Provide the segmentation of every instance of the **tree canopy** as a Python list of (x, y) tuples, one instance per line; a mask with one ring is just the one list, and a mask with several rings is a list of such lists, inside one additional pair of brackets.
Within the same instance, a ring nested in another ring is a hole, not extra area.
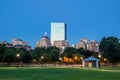
[(65, 48), (65, 49), (63, 53), (64, 55), (65, 56), (69, 58), (73, 57), (72, 56), (72, 55), (77, 53), (77, 49), (76, 49), (72, 47), (69, 47)]
[(120, 43), (118, 38), (116, 37), (111, 37), (113, 36), (109, 37), (103, 37), (100, 43), (100, 52), (102, 53), (103, 57), (109, 58), (107, 59), (112, 63), (116, 63), (120, 61)]

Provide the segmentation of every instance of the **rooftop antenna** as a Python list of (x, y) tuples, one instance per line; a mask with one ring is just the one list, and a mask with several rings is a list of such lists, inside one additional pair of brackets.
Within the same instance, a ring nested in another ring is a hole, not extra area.
[(47, 32), (45, 32), (44, 35), (47, 36)]

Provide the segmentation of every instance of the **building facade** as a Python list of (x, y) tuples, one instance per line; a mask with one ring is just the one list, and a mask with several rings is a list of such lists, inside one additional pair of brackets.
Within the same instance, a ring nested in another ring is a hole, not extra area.
[(66, 40), (66, 24), (64, 23), (51, 23), (51, 44), (53, 45), (54, 40), (55, 41), (62, 40)]
[(99, 52), (99, 44), (96, 40), (92, 40), (88, 42), (87, 45), (87, 49), (91, 51), (98, 52)]
[(69, 46), (69, 44), (67, 40), (58, 40), (53, 42), (53, 46), (54, 46), (60, 49), (60, 54), (62, 54), (63, 53), (65, 48)]
[(51, 45), (50, 39), (47, 37), (47, 33), (45, 33), (45, 35), (40, 39), (41, 40), (36, 42), (36, 47), (50, 47)]
[(33, 48), (27, 44), (28, 43), (22, 40), (17, 38), (13, 38), (11, 44), (12, 42), (13, 47), (16, 48), (25, 48), (27, 50), (31, 50)]
[(57, 40), (59, 41), (54, 41), (53, 46), (56, 46), (58, 48), (65, 48), (69, 46), (69, 43), (65, 40)]
[(27, 46), (27, 42), (23, 41), (22, 40), (17, 38), (13, 38), (12, 41), (13, 46), (17, 45), (26, 46)]
[(82, 48), (84, 48), (85, 51), (87, 48), (87, 40), (84, 38), (82, 38), (78, 44), (76, 46), (77, 49)]
[(75, 49), (84, 48), (84, 50), (87, 50), (95, 52), (99, 52), (99, 43), (95, 40), (91, 40), (87, 42), (88, 41), (84, 38), (82, 38), (78, 44), (77, 43), (75, 47), (77, 48)]

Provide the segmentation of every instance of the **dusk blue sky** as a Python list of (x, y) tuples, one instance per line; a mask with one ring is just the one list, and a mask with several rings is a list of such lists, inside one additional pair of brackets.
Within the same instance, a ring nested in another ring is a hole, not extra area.
[(27, 41), (30, 46), (34, 47), (36, 43), (44, 34), (44, 32), (47, 32), (49, 37), (50, 37), (50, 23), (53, 22), (65, 22), (67, 25), (67, 39), (71, 45), (73, 43), (75, 44), (79, 42), (82, 37), (84, 37), (88, 40), (97, 40), (98, 42), (100, 41), (102, 37), (115, 36), (119, 38), (120, 38), (120, 0), (0, 0), (0, 41), (6, 41), (11, 42), (11, 39), (14, 38), (19, 38), (23, 40), (23, 41)]

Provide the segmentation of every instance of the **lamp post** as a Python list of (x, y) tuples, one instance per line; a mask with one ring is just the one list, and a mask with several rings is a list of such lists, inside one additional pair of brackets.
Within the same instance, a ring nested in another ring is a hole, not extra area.
[(62, 58), (60, 56), (59, 60), (60, 62), (60, 67), (62, 63)]
[(19, 53), (16, 54), (17, 60), (17, 69), (18, 67), (19, 60), (20, 54)]
[(81, 66), (82, 68), (83, 62), (83, 57), (79, 58), (81, 59), (81, 64), (82, 62)]
[(102, 58), (101, 54), (98, 55), (99, 59), (99, 69), (101, 69), (101, 56)]
[(60, 56), (59, 60), (62, 61), (62, 58)]
[(41, 56), (42, 66), (43, 68), (43, 62), (44, 56)]
[(45, 57), (41, 56), (41, 60), (42, 59)]
[(83, 57), (81, 57), (81, 60), (83, 60)]

